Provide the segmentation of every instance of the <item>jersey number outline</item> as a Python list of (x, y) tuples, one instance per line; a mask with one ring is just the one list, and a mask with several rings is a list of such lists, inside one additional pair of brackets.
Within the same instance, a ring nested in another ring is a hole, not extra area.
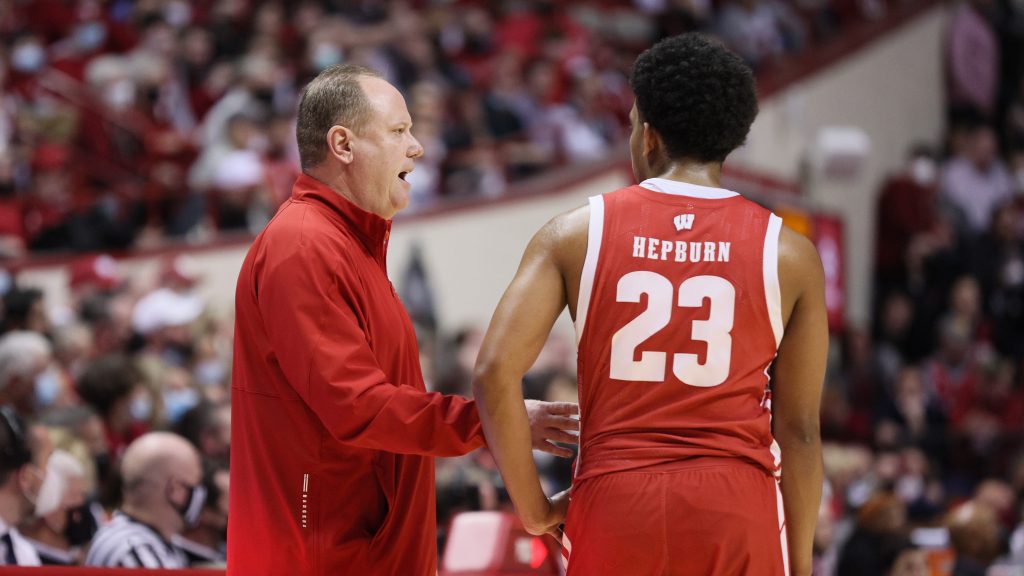
[[(642, 293), (648, 295), (647, 308), (613, 335), (611, 344), (610, 375), (611, 379), (642, 382), (664, 382), (666, 378), (667, 351), (642, 351), (639, 360), (634, 360), (636, 348), (670, 324), (673, 305), (674, 285), (663, 275), (649, 271), (633, 271), (622, 276), (617, 285), (617, 302), (640, 303)], [(735, 287), (727, 280), (718, 276), (701, 275), (688, 278), (680, 284), (675, 304), (679, 307), (701, 308), (706, 297), (710, 300), (709, 317), (705, 320), (693, 320), (691, 339), (707, 342), (706, 363), (700, 364), (698, 355), (689, 353), (673, 353), (672, 358), (672, 371), (674, 376), (685, 384), (697, 387), (715, 387), (725, 382), (730, 370), (732, 347), (732, 332), (735, 316)]]

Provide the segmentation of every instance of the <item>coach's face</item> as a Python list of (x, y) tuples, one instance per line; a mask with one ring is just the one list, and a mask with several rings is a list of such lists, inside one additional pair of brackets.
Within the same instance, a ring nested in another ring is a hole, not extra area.
[(387, 81), (372, 77), (364, 77), (360, 81), (371, 107), (369, 115), (361, 130), (354, 136), (352, 143), (352, 168), (356, 174), (360, 189), (352, 191), (357, 197), (362, 208), (385, 219), (390, 219), (400, 210), (408, 206), (410, 185), (405, 177), (414, 169), (415, 159), (423, 156), (423, 148), (411, 133), (412, 121), (404, 99), (400, 92)]

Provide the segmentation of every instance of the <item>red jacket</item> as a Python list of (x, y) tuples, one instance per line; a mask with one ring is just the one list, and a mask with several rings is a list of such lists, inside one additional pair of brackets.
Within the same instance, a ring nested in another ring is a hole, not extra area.
[(457, 456), (484, 445), (475, 403), (464, 398), (425, 392), (418, 360), (417, 340), (411, 324), (386, 274), (385, 259), (391, 223), (360, 209), (319, 182), (303, 174), (296, 182), (292, 196), (250, 248), (240, 273), (236, 295), (236, 324), (232, 398), (231, 511), (228, 536), (228, 575), (377, 575), (434, 576), (436, 572), (436, 524), (433, 456)]

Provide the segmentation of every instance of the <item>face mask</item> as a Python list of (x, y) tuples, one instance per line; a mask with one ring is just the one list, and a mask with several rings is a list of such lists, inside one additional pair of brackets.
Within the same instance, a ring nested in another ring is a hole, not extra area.
[[(187, 486), (188, 493), (188, 497), (184, 505), (179, 506), (171, 502), (172, 506), (178, 511), (187, 527), (192, 528), (198, 525), (200, 517), (206, 498), (206, 488), (200, 484), (193, 486)], [(170, 485), (168, 485), (168, 490), (170, 489)]]
[(46, 408), (52, 405), (60, 394), (62, 387), (60, 373), (52, 366), (35, 377), (35, 394), (36, 404), (38, 408)]
[(195, 390), (191, 388), (186, 388), (162, 393), (167, 418), (172, 423), (177, 422), (186, 412), (197, 404), (199, 400), (199, 396)]
[(138, 395), (132, 401), (129, 410), (132, 418), (137, 421), (148, 421), (152, 414), (152, 402), (148, 395)]
[(324, 44), (319, 44), (314, 48), (311, 60), (312, 65), (315, 71), (320, 72), (331, 66), (341, 63), (343, 56), (342, 52), (339, 47), (326, 43)]
[(222, 384), (225, 378), (225, 367), (221, 361), (217, 360), (208, 360), (197, 365), (194, 371), (194, 377), (199, 384), (203, 386), (214, 386)]
[(191, 23), (192, 17), (192, 9), (188, 2), (175, 1), (164, 5), (164, 18), (171, 26), (177, 29), (181, 29)]
[(934, 183), (936, 174), (935, 162), (928, 158), (921, 157), (914, 160), (911, 165), (911, 177), (915, 183), (923, 187), (929, 187)]
[(115, 82), (104, 91), (104, 99), (109, 106), (116, 110), (123, 110), (129, 107), (134, 103), (135, 95), (135, 86), (131, 80), (123, 79)]
[(89, 542), (93, 537), (98, 529), (97, 523), (95, 517), (92, 513), (88, 503), (67, 511), (67, 520), (64, 535), (69, 545), (73, 546), (80, 546)]
[(23, 44), (14, 50), (11, 56), (11, 65), (16, 70), (27, 73), (33, 73), (39, 71), (45, 63), (46, 59), (46, 55), (42, 46), (37, 43), (33, 42), (31, 43)]
[(82, 51), (91, 51), (99, 48), (106, 39), (107, 33), (106, 28), (104, 23), (99, 21), (90, 21), (78, 25), (74, 30), (73, 35), (75, 43)]

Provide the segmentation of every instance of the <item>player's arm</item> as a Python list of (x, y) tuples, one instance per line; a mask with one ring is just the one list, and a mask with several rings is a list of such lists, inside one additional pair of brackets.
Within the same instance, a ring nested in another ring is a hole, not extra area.
[(535, 534), (547, 532), (561, 522), (567, 503), (566, 499), (557, 499), (553, 506), (543, 492), (531, 451), (530, 431), (521, 388), (522, 377), (535, 361), (543, 346), (555, 321), (566, 305), (566, 291), (558, 255), (561, 222), (557, 217), (537, 233), (527, 248), (516, 275), (501, 300), (492, 318), (477, 360), (473, 388), (488, 444), (495, 457), (509, 494), (527, 530)]
[(810, 240), (783, 226), (779, 244), (779, 274), (782, 292), (784, 316), (788, 318), (776, 361), (772, 399), (774, 435), (782, 451), (782, 476), (781, 487), (785, 512), (791, 572), (794, 576), (810, 576), (812, 569), (812, 549), (815, 526), (821, 498), (823, 476), (820, 434), (820, 404), (828, 344), (827, 318), (824, 294), (824, 275), (819, 256)]

